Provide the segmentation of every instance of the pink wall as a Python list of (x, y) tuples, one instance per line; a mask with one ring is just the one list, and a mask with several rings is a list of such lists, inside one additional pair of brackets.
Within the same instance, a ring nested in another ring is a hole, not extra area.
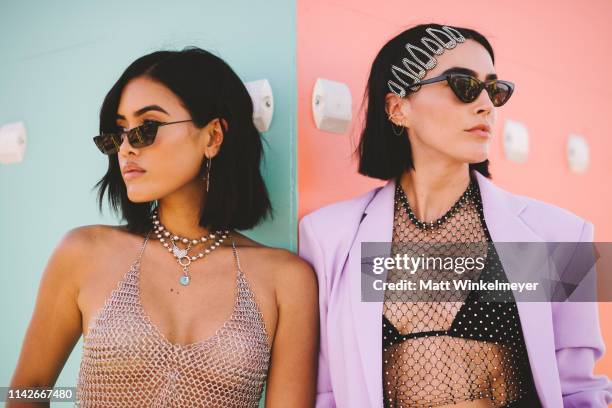
[[(611, 113), (612, 83), (609, 79), (612, 56), (607, 45), (612, 32), (607, 20), (612, 14), (612, 2), (605, 0), (589, 0), (588, 7), (577, 1), (474, 1), (468, 3), (444, 0), (436, 3), (399, 0), (374, 1), (358, 0), (297, 0), (298, 151), (299, 216), (332, 202), (354, 196), (382, 183), (356, 175), (356, 163), (352, 155), (358, 136), (360, 120), (358, 115), (370, 65), (376, 53), (387, 40), (404, 29), (420, 23), (433, 22), (475, 28), (489, 39), (496, 53), (496, 70), (500, 78), (515, 82), (517, 87), (511, 101), (499, 111), (490, 158), (494, 182), (502, 188), (561, 206), (595, 223), (597, 241), (612, 241), (612, 183), (610, 179), (612, 175), (612, 117)], [(353, 124), (349, 133), (342, 135), (323, 132), (316, 129), (311, 110), (312, 89), (318, 76), (347, 83), (353, 96)], [(518, 164), (505, 160), (500, 136), (506, 119), (518, 120), (526, 125), (530, 133), (530, 153), (526, 163)], [(586, 174), (576, 175), (570, 172), (565, 159), (566, 140), (569, 133), (578, 133), (586, 138), (590, 146), (591, 164)], [(612, 373), (612, 303), (600, 304), (602, 328), (609, 351), (595, 369), (599, 372)]]

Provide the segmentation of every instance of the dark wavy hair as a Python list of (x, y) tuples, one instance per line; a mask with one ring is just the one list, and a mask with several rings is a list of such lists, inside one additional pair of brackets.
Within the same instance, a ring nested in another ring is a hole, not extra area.
[[(199, 226), (211, 228), (250, 229), (273, 213), (267, 190), (260, 172), (263, 146), (261, 137), (253, 122), (253, 106), (251, 98), (243, 82), (225, 61), (209, 52), (195, 47), (188, 47), (180, 51), (157, 51), (139, 58), (130, 65), (108, 92), (101, 107), (99, 129), (101, 133), (115, 130), (117, 111), (122, 91), (128, 82), (137, 77), (148, 77), (164, 85), (176, 95), (189, 112), (195, 126), (202, 128), (215, 118), (224, 119), (229, 123), (220, 150), (214, 159), (214, 169), (211, 173), (210, 188), (200, 212)], [(127, 221), (127, 231), (143, 234), (152, 228), (150, 216), (154, 208), (154, 202), (134, 203), (128, 199), (126, 187), (121, 175), (117, 154), (108, 155), (108, 171), (93, 187), (98, 189), (98, 205), (101, 213), (105, 193), (112, 210)]]
[[(387, 180), (398, 177), (406, 170), (414, 168), (410, 143), (408, 137), (399, 137), (395, 135), (385, 110), (385, 97), (389, 92), (387, 82), (392, 79), (390, 68), (394, 64), (401, 66), (398, 62), (406, 56), (405, 43), (418, 44), (423, 36), (429, 36), (425, 30), (430, 27), (441, 30), (443, 25), (431, 23), (416, 26), (406, 30), (387, 42), (378, 53), (373, 62), (363, 100), (362, 109), (366, 106), (365, 122), (356, 152), (359, 158), (359, 173), (366, 176)], [(493, 50), (487, 39), (475, 30), (460, 27), (448, 26), (459, 30), (466, 39), (473, 39), (482, 45), (489, 53), (494, 64), (495, 60)], [(474, 169), (490, 179), (489, 159), (479, 163), (469, 164), (470, 170)], [(410, 89), (406, 88), (407, 93), (411, 93)]]

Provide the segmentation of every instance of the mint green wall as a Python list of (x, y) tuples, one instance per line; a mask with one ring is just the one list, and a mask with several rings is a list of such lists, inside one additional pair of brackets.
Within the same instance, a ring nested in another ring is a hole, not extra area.
[[(263, 243), (296, 250), (296, 137), (295, 124), (296, 102), (295, 69), (295, 2), (284, 0), (258, 2), (229, 0), (151, 1), (62, 1), (0, 0), (0, 124), (24, 120), (28, 133), (28, 148), (23, 163), (0, 166), (0, 303), (2, 330), (0, 338), (0, 386), (8, 386), (32, 311), (41, 274), (52, 250), (66, 231), (76, 226), (90, 224), (118, 224), (118, 220), (106, 208), (103, 216), (98, 213), (92, 187), (105, 172), (107, 160), (96, 149), (91, 139), (98, 129), (98, 113), (104, 95), (128, 64), (141, 55), (162, 48), (179, 49), (187, 45), (195, 45), (214, 52), (227, 61), (244, 81), (268, 78), (274, 92), (275, 112), (270, 130), (263, 134), (268, 146), (263, 170), (275, 210), (275, 219), (248, 234)], [(75, 386), (82, 346), (79, 342), (57, 382), (58, 386)]]

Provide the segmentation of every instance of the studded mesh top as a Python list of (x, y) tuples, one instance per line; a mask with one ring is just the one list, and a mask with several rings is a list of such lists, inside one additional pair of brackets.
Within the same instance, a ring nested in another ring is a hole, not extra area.
[(231, 317), (208, 339), (186, 345), (170, 343), (152, 322), (144, 310), (140, 301), (139, 284), (140, 261), (148, 239), (148, 235), (136, 260), (107, 299), (104, 305), (93, 319), (83, 343), (83, 352), (77, 384), (77, 407), (257, 407), (269, 367), (270, 353), (264, 321), (240, 266), (237, 250), (233, 242), (233, 251), (237, 267), (236, 276), (236, 295)]
[[(490, 407), (541, 407), (536, 394), (517, 309), (512, 295), (506, 301), (487, 301), (466, 290), (464, 294), (452, 292), (452, 298), (444, 298), (443, 291), (438, 291), (440, 298), (418, 301), (406, 292), (386, 290), (383, 311), (383, 385), (384, 407), (408, 407), (413, 408), (446, 406), (480, 399)], [(474, 257), (478, 254), (487, 260), (479, 278), (508, 281), (492, 246), (486, 244), (492, 241), (485, 222), (477, 180), (470, 174), (471, 180), (465, 192), (441, 218), (432, 222), (422, 222), (416, 218), (398, 181), (396, 189), (392, 249), (393, 255), (407, 253), (411, 256), (434, 253), (449, 242), (444, 254), (453, 257)], [(395, 282), (406, 278), (406, 270), (390, 270), (386, 282)], [(444, 272), (428, 269), (425, 274)], [(473, 246), (469, 244), (479, 242), (485, 245)]]

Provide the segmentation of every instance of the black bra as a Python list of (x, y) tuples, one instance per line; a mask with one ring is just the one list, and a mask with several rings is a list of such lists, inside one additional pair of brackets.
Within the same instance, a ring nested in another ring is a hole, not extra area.
[[(506, 344), (510, 341), (516, 340), (516, 333), (512, 333), (507, 330), (501, 329), (500, 324), (509, 323), (513, 319), (519, 319), (518, 311), (516, 305), (513, 301), (502, 301), (487, 302), (479, 301), (479, 294), (475, 291), (471, 291), (447, 330), (417, 332), (405, 334), (401, 334), (395, 326), (387, 318), (383, 313), (383, 342), (385, 347), (410, 339), (425, 337), (442, 336), (460, 337), (468, 339)], [(497, 257), (494, 250), (488, 257), (481, 277), (486, 281), (493, 279), (507, 282), (506, 274), (501, 271), (491, 272), (491, 257)], [(494, 279), (491, 275), (496, 275)]]

